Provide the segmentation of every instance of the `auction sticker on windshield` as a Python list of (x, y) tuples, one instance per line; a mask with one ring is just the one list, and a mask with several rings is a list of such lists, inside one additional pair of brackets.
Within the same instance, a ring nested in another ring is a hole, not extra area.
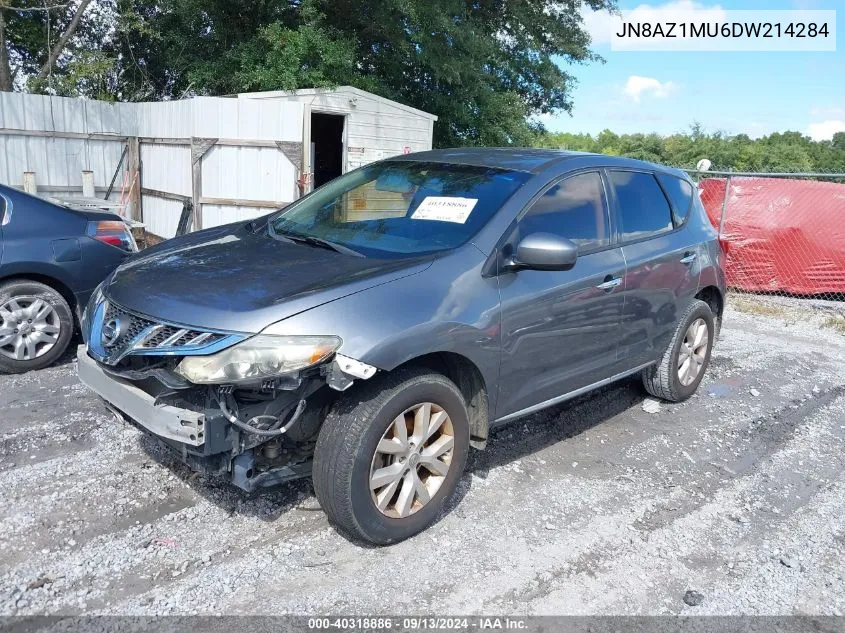
[(429, 196), (424, 199), (411, 216), (414, 219), (431, 220), (459, 223), (464, 224), (478, 201), (477, 199), (458, 197), (439, 197)]

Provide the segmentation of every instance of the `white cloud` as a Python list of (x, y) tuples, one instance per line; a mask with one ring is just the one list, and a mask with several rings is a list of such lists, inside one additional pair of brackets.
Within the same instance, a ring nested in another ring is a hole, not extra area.
[(810, 110), (810, 116), (821, 118), (841, 118), (845, 119), (845, 108), (833, 107), (828, 107), (826, 108), (823, 107), (819, 108), (814, 108)]
[(655, 78), (635, 75), (631, 75), (628, 79), (623, 90), (624, 94), (634, 102), (639, 103), (643, 95), (651, 95), (657, 98), (666, 98), (676, 89), (676, 85), (670, 81), (662, 82)]
[[(700, 16), (702, 20), (715, 21), (724, 21), (725, 11), (718, 5), (708, 5), (692, 0), (675, 0), (661, 4), (641, 4), (630, 11), (626, 11), (626, 16), (629, 20), (639, 22), (663, 22), (680, 21), (680, 13), (694, 10), (708, 12)], [(594, 11), (585, 8), (582, 13), (586, 30), (590, 33), (593, 45), (607, 44), (611, 42), (613, 33), (621, 30), (622, 19), (620, 14), (607, 11)]]
[(807, 129), (806, 134), (816, 141), (831, 140), (834, 134), (838, 132), (845, 132), (845, 120), (827, 120), (822, 122), (810, 124)]
[(615, 18), (619, 20), (618, 16), (608, 11), (595, 11), (588, 9), (583, 9), (582, 14), (585, 28), (590, 35), (593, 45), (608, 44), (611, 42)]

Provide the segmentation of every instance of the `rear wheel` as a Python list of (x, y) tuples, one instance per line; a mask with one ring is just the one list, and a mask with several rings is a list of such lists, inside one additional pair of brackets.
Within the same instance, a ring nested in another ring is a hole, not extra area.
[(454, 384), (442, 375), (422, 370), (401, 370), (374, 383), (362, 385), (360, 390), (337, 403), (322, 426), (314, 454), (313, 480), (316, 495), (331, 522), (353, 537), (375, 544), (382, 545), (403, 540), (425, 529), (436, 520), (455, 491), (466, 462), (469, 443), (469, 423), (463, 396)]
[(696, 391), (702, 380), (710, 359), (715, 333), (714, 316), (707, 303), (695, 299), (681, 319), (671, 342), (663, 357), (659, 363), (646, 369), (643, 373), (643, 382), (646, 390), (653, 396), (673, 402), (679, 402), (687, 399)]
[(34, 281), (18, 280), (0, 284), (0, 371), (19, 373), (43, 368), (51, 364), (63, 354), (67, 347), (73, 331), (73, 319), (71, 310), (66, 300), (53, 288)]

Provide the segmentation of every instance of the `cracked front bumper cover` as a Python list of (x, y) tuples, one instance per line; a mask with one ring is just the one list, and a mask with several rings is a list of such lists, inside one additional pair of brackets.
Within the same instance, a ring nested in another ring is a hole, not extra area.
[(116, 408), (150, 432), (161, 437), (196, 447), (202, 446), (205, 441), (205, 416), (198, 412), (163, 404), (156, 404), (153, 397), (130, 383), (107, 373), (89, 356), (87, 346), (83, 345), (78, 348), (78, 375), (82, 383), (95, 392)]

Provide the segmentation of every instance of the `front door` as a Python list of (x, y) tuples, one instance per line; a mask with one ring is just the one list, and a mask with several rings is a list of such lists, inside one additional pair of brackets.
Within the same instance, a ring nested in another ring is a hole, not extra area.
[(519, 221), (507, 244), (516, 245), (521, 238), (533, 233), (551, 233), (573, 240), (579, 246), (579, 255), (574, 267), (565, 271), (520, 270), (499, 276), (502, 317), (502, 357), (496, 418), (500, 419), (525, 410), (606, 378), (615, 366), (624, 286), (625, 263), (621, 251), (615, 244), (603, 178), (599, 171), (587, 171), (568, 177), (552, 186), (534, 202)]

